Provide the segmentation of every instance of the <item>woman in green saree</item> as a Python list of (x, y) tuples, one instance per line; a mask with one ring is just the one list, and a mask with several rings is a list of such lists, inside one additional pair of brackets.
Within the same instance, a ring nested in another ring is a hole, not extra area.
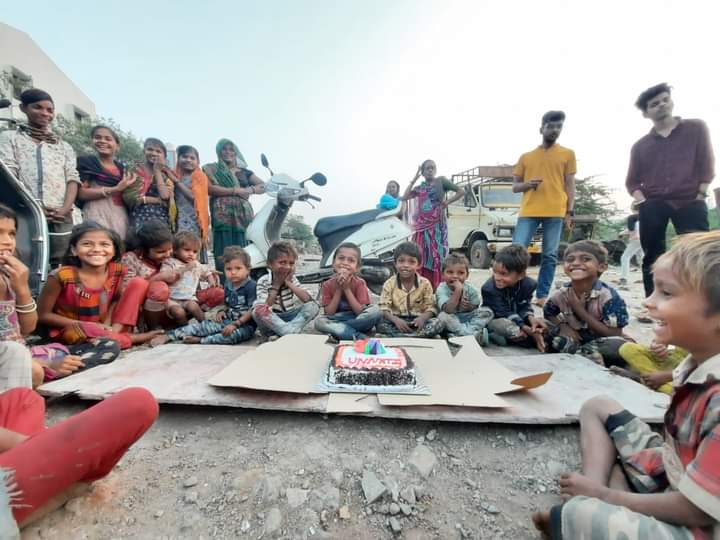
[(228, 139), (221, 139), (216, 146), (217, 162), (205, 165), (203, 169), (209, 179), (208, 191), (211, 198), (210, 204), (213, 235), (213, 252), (215, 256), (216, 268), (222, 274), (223, 269), (222, 254), (226, 246), (234, 245), (245, 247), (247, 243), (245, 232), (254, 215), (249, 199), (250, 195), (264, 193), (265, 187), (263, 181), (247, 168), (247, 163), (235, 144)]

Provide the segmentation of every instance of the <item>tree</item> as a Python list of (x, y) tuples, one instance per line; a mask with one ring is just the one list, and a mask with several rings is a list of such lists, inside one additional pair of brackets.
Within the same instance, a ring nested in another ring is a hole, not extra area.
[(599, 176), (595, 175), (576, 180), (575, 215), (595, 215), (598, 220), (594, 236), (602, 239), (615, 238), (624, 226), (624, 219), (617, 220), (619, 210), (615, 202), (612, 198), (612, 189), (601, 181)]
[(307, 249), (314, 245), (316, 241), (311, 228), (304, 222), (304, 218), (300, 215), (294, 214), (289, 214), (284, 224), (281, 234), (281, 238), (291, 239), (293, 240), (304, 248)]
[(99, 124), (108, 126), (117, 134), (120, 140), (120, 145), (116, 158), (121, 162), (127, 164), (143, 161), (144, 157), (142, 141), (129, 132), (124, 131), (116, 122), (111, 119), (99, 118), (93, 121), (85, 120), (79, 121), (68, 119), (58, 114), (56, 131), (75, 151), (78, 156), (93, 153), (90, 133), (93, 127)]

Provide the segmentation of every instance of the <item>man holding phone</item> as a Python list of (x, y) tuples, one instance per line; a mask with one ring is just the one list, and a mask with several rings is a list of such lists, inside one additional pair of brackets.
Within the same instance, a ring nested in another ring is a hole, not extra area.
[(637, 141), (632, 147), (626, 185), (628, 191), (634, 199), (633, 208), (639, 210), (641, 244), (644, 254), (642, 269), (646, 297), (653, 293), (652, 265), (666, 249), (665, 235), (668, 224), (671, 220), (678, 235), (709, 230), (707, 205), (708, 187), (714, 176), (714, 156), (707, 126), (703, 121), (695, 119), (683, 119), (672, 115), (674, 104), (671, 97), (671, 88), (666, 82), (647, 89), (639, 95), (635, 105), (654, 124), (650, 132)]
[(538, 227), (542, 225), (542, 255), (536, 295), (536, 304), (542, 306), (548, 297), (555, 273), (557, 262), (557, 253), (564, 224), (570, 228), (574, 214), (576, 159), (573, 151), (556, 143), (566, 119), (563, 111), (549, 111), (543, 115), (540, 130), (542, 137), (542, 144), (535, 149), (522, 155), (513, 169), (513, 191), (523, 193), (519, 215), (513, 236), (513, 243), (528, 247)]

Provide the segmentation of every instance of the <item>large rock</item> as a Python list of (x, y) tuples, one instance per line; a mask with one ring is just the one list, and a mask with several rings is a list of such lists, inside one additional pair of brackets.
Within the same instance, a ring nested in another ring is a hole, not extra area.
[(281, 512), (278, 508), (274, 507), (269, 510), (265, 515), (265, 523), (264, 530), (265, 534), (269, 535), (274, 533), (280, 530), (282, 523), (283, 517)]
[(437, 463), (437, 459), (433, 452), (426, 446), (419, 443), (412, 452), (409, 459), (409, 463), (423, 478), (427, 478), (431, 474), (433, 469)]
[(282, 488), (282, 481), (280, 477), (276, 476), (264, 476), (257, 484), (255, 489), (258, 496), (263, 502), (273, 502), (279, 499)]
[(312, 490), (309, 497), (309, 504), (312, 509), (318, 512), (324, 510), (337, 511), (340, 505), (340, 492), (338, 488), (328, 483), (327, 483), (317, 489)]
[(386, 488), (373, 472), (365, 470), (362, 477), (361, 484), (365, 498), (368, 504), (372, 504), (386, 493)]

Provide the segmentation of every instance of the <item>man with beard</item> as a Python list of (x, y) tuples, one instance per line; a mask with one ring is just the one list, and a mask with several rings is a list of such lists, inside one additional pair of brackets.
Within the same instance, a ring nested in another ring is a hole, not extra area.
[(519, 216), (513, 236), (513, 243), (528, 247), (538, 227), (542, 225), (542, 255), (536, 294), (536, 304), (542, 306), (546, 301), (554, 278), (557, 261), (557, 254), (564, 222), (569, 228), (574, 212), (576, 160), (574, 151), (557, 144), (557, 140), (562, 130), (565, 119), (565, 113), (561, 111), (549, 111), (543, 115), (540, 130), (542, 137), (542, 144), (535, 149), (521, 156), (513, 171), (513, 191), (523, 193)]
[(706, 200), (708, 187), (714, 176), (714, 157), (707, 126), (703, 121), (695, 119), (683, 119), (672, 115), (674, 104), (671, 97), (671, 88), (666, 82), (647, 89), (641, 93), (635, 104), (645, 118), (652, 120), (653, 128), (633, 145), (626, 182), (627, 191), (634, 197), (633, 206), (639, 210), (641, 244), (644, 254), (642, 267), (645, 295), (649, 296), (653, 291), (652, 267), (656, 260), (666, 249), (666, 227), (671, 220), (677, 234), (709, 230)]

